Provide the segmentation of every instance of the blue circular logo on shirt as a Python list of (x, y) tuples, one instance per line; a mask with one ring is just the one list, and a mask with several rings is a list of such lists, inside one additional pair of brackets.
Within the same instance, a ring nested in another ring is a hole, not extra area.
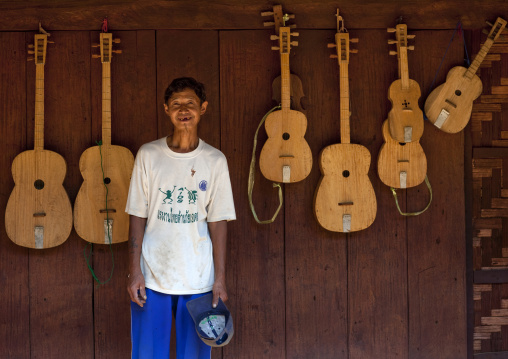
[(202, 191), (206, 191), (207, 187), (207, 182), (206, 180), (202, 180), (199, 184), (199, 189)]

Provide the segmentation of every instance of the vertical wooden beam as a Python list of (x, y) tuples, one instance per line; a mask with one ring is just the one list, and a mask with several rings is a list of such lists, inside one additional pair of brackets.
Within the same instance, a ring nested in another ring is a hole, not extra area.
[[(387, 95), (389, 86), (396, 78), (397, 65), (389, 54), (390, 46), (386, 43), (390, 37), (385, 30), (371, 30), (367, 31), (351, 31), (351, 37), (357, 37), (360, 41), (352, 46), (358, 49), (358, 54), (353, 54), (350, 58), (351, 137), (351, 143), (357, 143), (367, 147), (372, 155), (369, 174), (377, 197), (377, 214), (374, 223), (367, 229), (349, 234), (348, 261), (349, 344), (350, 348), (350, 358), (408, 358), (408, 333), (407, 268), (407, 240), (405, 219), (398, 213), (391, 193), (388, 187), (381, 182), (377, 174), (377, 156), (383, 142), (381, 127), (391, 107)], [(404, 191), (399, 191), (399, 195), (404, 196)]]
[(0, 310), (0, 332), (5, 334), (0, 337), (0, 346), (7, 357), (21, 357), (25, 358), (30, 356), (29, 315), (29, 290), (28, 249), (15, 245), (6, 235), (4, 222), (6, 205), (14, 184), (11, 172), (11, 165), (14, 157), (26, 149), (26, 69), (27, 63), (25, 33), (0, 33), (0, 42), (3, 48), (0, 54), (0, 63), (4, 65), (0, 67), (0, 101), (2, 105), (0, 112), (0, 133), (2, 137), (2, 156), (0, 156), (0, 182), (3, 188), (0, 198), (0, 274), (0, 284), (2, 291), (3, 304)]
[[(254, 358), (286, 358), (285, 343), (286, 330), (285, 323), (284, 242), (284, 214), (282, 210), (274, 223), (262, 225), (256, 223), (250, 210), (247, 195), (247, 184), (255, 131), (264, 114), (273, 106), (271, 90), (272, 80), (280, 74), (279, 55), (271, 51), (270, 31), (232, 31), (220, 33), (221, 133), (221, 147), (228, 160), (234, 194), (237, 219), (229, 225), (228, 277), (228, 290), (231, 299), (229, 303), (235, 319), (235, 336), (230, 344), (224, 348), (224, 358), (238, 358), (247, 356)], [(277, 192), (267, 180), (262, 177), (257, 161), (253, 201), (260, 219), (270, 219), (278, 205)], [(266, 133), (262, 127), (258, 140), (257, 159), (262, 145), (266, 140)]]
[[(129, 148), (134, 155), (142, 144), (156, 139), (157, 135), (155, 31), (149, 30), (113, 32), (113, 37), (121, 40), (121, 44), (114, 44), (113, 49), (121, 50), (122, 54), (113, 54), (111, 65), (112, 121), (112, 144)], [(95, 358), (112, 358), (129, 357), (131, 352), (130, 331), (130, 302), (126, 289), (128, 269), (128, 243), (124, 242), (112, 245), (114, 265), (109, 245), (94, 245), (93, 267), (98, 278), (102, 281), (108, 279), (113, 269), (113, 275), (107, 284), (98, 287), (94, 281), (94, 314)], [(91, 76), (92, 116), (93, 128), (91, 146), (101, 137), (101, 59), (93, 59)], [(97, 43), (99, 39), (99, 32), (91, 32), (91, 43)]]
[[(286, 292), (286, 344), (287, 358), (348, 358), (348, 323), (347, 240), (345, 234), (327, 231), (321, 227), (314, 217), (313, 210), (313, 199), (321, 173), (319, 169), (319, 153), (325, 146), (340, 142), (339, 119), (339, 67), (336, 59), (328, 58), (334, 51), (327, 48), (327, 40), (334, 43), (334, 32), (319, 30), (299, 31), (299, 46), (292, 49), (290, 64), (292, 72), (301, 79), (305, 97), (300, 100), (306, 105), (305, 112), (308, 122), (307, 130), (305, 138), (313, 152), (313, 167), (311, 173), (305, 180), (285, 186), (285, 236)], [(299, 99), (293, 95), (294, 102)]]
[[(433, 198), (431, 206), (424, 214), (407, 220), (408, 226), (409, 328), (409, 358), (447, 357), (466, 357), (466, 285), (465, 280), (466, 264), (465, 249), (464, 170), (464, 136), (462, 132), (452, 135), (441, 131), (427, 122), (421, 142), (428, 159), (428, 177), (432, 186)], [(431, 89), (431, 85), (454, 31), (426, 31), (416, 33), (414, 58), (415, 78), (420, 84), (422, 91), (422, 103)], [(463, 65), (463, 41), (457, 34), (449, 49), (433, 86), (435, 88), (445, 81), (446, 74), (452, 66)], [(413, 191), (408, 203), (413, 203), (416, 208), (423, 208), (428, 201), (428, 191), (424, 188), (417, 192)]]

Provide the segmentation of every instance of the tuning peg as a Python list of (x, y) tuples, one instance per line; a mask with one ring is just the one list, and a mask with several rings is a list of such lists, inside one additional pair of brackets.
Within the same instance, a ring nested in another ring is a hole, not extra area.
[(101, 46), (97, 43), (93, 43), (92, 45), (92, 49), (93, 48)]
[(414, 50), (414, 46), (408, 46), (407, 49), (410, 50)]
[(101, 56), (97, 54), (92, 54), (92, 58), (100, 58)]
[(31, 58), (27, 58), (27, 61), (34, 61), (34, 58), (30, 57)]
[(119, 38), (115, 38), (117, 39), (113, 39), (113, 42), (117, 44), (121, 43), (121, 39)]
[(27, 53), (30, 54), (35, 54), (35, 51), (33, 50), (28, 50)]
[(122, 54), (122, 50), (112, 50), (112, 52), (118, 54)]
[(56, 42), (48, 40), (47, 39), (47, 43), (49, 44), (53, 44)]
[(399, 42), (396, 40), (388, 40), (388, 44), (396, 44)]
[(275, 35), (271, 35), (270, 38), (272, 40), (278, 40), (279, 38), (279, 36)]
[(291, 32), (290, 35), (293, 36), (298, 37), (300, 34), (297, 32)]
[(350, 53), (358, 53), (358, 50), (356, 49), (350, 49), (350, 51), (349, 49)]
[(263, 11), (265, 12), (261, 12), (261, 16), (271, 16), (275, 13), (272, 11)]
[(407, 38), (410, 39), (414, 39), (416, 35), (407, 35)]
[(335, 48), (336, 46), (336, 44), (334, 43), (328, 43), (327, 46), (329, 48)]
[(272, 46), (271, 49), (272, 50), (280, 50), (280, 47), (276, 46)]
[(293, 29), (297, 27), (297, 25), (295, 24), (291, 24), (293, 25), (289, 25), (289, 28)]
[(387, 31), (388, 32), (392, 33), (390, 32), (396, 32), (396, 29), (394, 28), (388, 28)]
[(275, 24), (273, 21), (271, 22), (265, 22), (263, 23), (265, 27), (272, 26), (276, 25)]
[(29, 43), (28, 48), (33, 49), (35, 48), (34, 44), (30, 44)]
[(395, 51), (389, 51), (389, 54), (392, 55), (397, 55), (397, 52)]
[(298, 41), (292, 41), (290, 42), (291, 46), (298, 46)]
[(351, 38), (349, 41), (352, 43), (358, 43), (359, 41), (359, 39), (357, 38)]
[(331, 58), (333, 59), (338, 58), (338, 56), (334, 54), (330, 55), (330, 59)]

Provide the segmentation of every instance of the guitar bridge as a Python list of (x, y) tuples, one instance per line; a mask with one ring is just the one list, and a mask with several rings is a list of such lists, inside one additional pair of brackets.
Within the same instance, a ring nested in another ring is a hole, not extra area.
[(35, 213), (34, 212), (33, 217), (45, 217), (46, 215), (46, 213), (44, 212), (38, 212), (40, 213)]
[(445, 123), (448, 118), (450, 113), (447, 110), (443, 109), (442, 109), (434, 124), (436, 127), (440, 129), (444, 123)]
[(340, 205), (338, 206), (343, 206), (347, 205), (345, 206), (353, 205), (353, 202), (351, 201), (347, 201), (349, 202), (341, 202), (337, 203)]
[(112, 232), (113, 223), (113, 219), (107, 219), (109, 220), (104, 220), (104, 243), (107, 244), (111, 244), (113, 235)]
[(100, 213), (116, 213), (116, 209), (102, 209), (101, 208)]

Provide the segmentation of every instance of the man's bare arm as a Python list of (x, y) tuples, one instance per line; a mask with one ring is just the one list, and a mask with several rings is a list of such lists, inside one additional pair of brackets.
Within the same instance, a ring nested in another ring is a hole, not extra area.
[(214, 267), (215, 273), (215, 280), (212, 291), (213, 291), (213, 306), (215, 307), (218, 303), (219, 297), (225, 302), (228, 298), (226, 284), (226, 254), (227, 232), (227, 221), (214, 222), (209, 222), (208, 225), (213, 246)]
[(147, 219), (131, 215), (130, 216), (129, 239), (129, 281), (127, 289), (132, 301), (143, 307), (143, 305), (146, 301), (145, 282), (140, 266), (140, 259), (145, 227)]

